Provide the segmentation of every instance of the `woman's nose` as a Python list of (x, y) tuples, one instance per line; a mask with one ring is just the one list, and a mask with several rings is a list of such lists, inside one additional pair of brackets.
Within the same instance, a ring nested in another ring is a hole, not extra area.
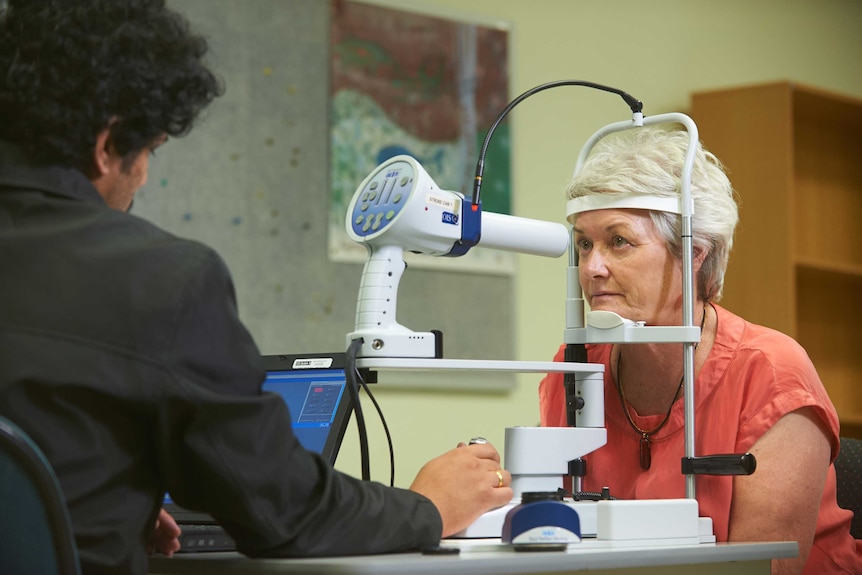
[(594, 249), (588, 254), (579, 258), (579, 269), (581, 274), (587, 277), (599, 277), (607, 275), (607, 270), (606, 259), (599, 249)]

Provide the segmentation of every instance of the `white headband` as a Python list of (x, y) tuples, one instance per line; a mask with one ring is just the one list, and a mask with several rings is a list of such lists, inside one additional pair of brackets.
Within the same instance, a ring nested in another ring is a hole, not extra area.
[(680, 197), (663, 197), (629, 193), (600, 193), (570, 199), (567, 203), (567, 219), (571, 220), (572, 216), (582, 212), (594, 210), (624, 208), (653, 210), (681, 214)]

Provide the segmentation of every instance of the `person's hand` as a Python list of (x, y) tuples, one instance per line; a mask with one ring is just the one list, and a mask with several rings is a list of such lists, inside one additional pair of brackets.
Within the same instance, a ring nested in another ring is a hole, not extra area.
[(179, 550), (180, 546), (179, 537), (181, 530), (171, 515), (162, 508), (157, 519), (147, 550), (149, 554), (156, 552), (171, 557), (175, 551)]
[(512, 499), (511, 476), (508, 471), (501, 469), (499, 454), (491, 444), (462, 445), (428, 462), (419, 472), (410, 489), (425, 496), (435, 504), (443, 521), (442, 537), (448, 537), (466, 528), (483, 513), (506, 504)]

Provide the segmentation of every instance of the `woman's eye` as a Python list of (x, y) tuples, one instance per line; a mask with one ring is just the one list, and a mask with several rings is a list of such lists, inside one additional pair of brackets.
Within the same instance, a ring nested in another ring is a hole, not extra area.
[(624, 246), (628, 244), (627, 240), (620, 236), (615, 236), (612, 241), (614, 247), (620, 247)]
[(584, 239), (580, 239), (575, 241), (578, 251), (583, 252), (588, 251), (592, 246), (592, 241)]

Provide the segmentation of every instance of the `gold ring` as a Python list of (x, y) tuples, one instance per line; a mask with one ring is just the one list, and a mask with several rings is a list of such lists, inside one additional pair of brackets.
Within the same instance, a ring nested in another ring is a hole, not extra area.
[(497, 488), (499, 488), (503, 487), (504, 483), (503, 475), (501, 470), (496, 470), (495, 472), (498, 478), (498, 483)]

